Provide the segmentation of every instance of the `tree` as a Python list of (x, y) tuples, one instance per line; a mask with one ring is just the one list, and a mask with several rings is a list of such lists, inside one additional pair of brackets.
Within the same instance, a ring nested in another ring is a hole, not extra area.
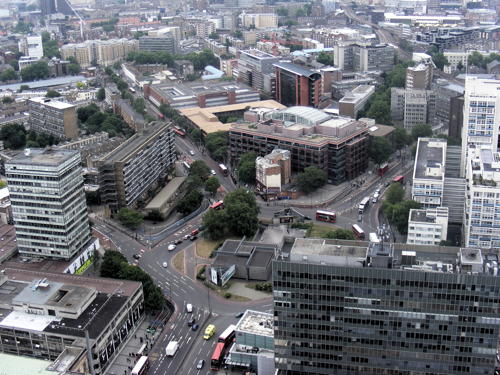
[(106, 251), (102, 259), (100, 271), (100, 276), (110, 278), (117, 278), (120, 273), (121, 269), (123, 268), (122, 263), (125, 264), (128, 262), (124, 255), (117, 251)]
[(396, 204), (402, 202), (404, 197), (405, 192), (403, 188), (400, 183), (392, 183), (388, 189), (386, 195), (386, 201), (391, 204)]
[(15, 59), (15, 60), (10, 61), (9, 63), (15, 71), (19, 71), (19, 65), (18, 60)]
[(256, 176), (256, 169), (255, 162), (257, 155), (253, 153), (246, 153), (241, 156), (240, 161), (238, 167), (238, 177), (240, 181), (247, 183), (254, 184)]
[(334, 65), (333, 56), (330, 54), (324, 51), (321, 51), (318, 56), (316, 60), (320, 63), (325, 65), (329, 65), (333, 66)]
[(189, 176), (197, 176), (203, 179), (207, 177), (210, 173), (210, 169), (203, 160), (196, 160), (191, 164), (189, 172)]
[(23, 81), (29, 81), (47, 78), (49, 76), (49, 72), (48, 63), (45, 61), (39, 61), (35, 63), (22, 69), (20, 73)]
[(72, 75), (76, 75), (80, 73), (81, 69), (80, 64), (70, 63), (67, 67), (68, 74)]
[(447, 59), (442, 52), (441, 52), (434, 54), (432, 57), (434, 63), (438, 69), (443, 70), (443, 68), (444, 66), (449, 64), (448, 60)]
[(243, 34), (241, 30), (236, 30), (233, 34), (234, 37), (240, 39), (244, 38), (243, 37)]
[(48, 98), (53, 98), (60, 97), (61, 95), (58, 91), (50, 89), (49, 89), (46, 94), (45, 96)]
[(77, 111), (77, 116), (80, 121), (84, 123), (88, 120), (89, 117), (96, 113), (100, 111), (99, 107), (94, 103), (92, 103), (87, 106), (78, 108)]
[(98, 101), (103, 101), (105, 98), (105, 90), (102, 86), (101, 89), (100, 87), (96, 94), (96, 97)]
[(133, 101), (133, 109), (137, 112), (143, 115), (146, 113), (146, 109), (145, 102), (143, 98), (138, 98)]
[(224, 212), (226, 215), (226, 220), (225, 222), (230, 232), (238, 236), (250, 236), (254, 235), (258, 228), (258, 218), (259, 208), (256, 201), (255, 196), (252, 192), (248, 192), (244, 189), (240, 188), (226, 195), (224, 202)]
[(27, 34), (25, 33), (30, 33), (33, 26), (31, 23), (25, 23), (25, 22), (21, 20), (16, 25), (14, 29), (13, 28), (14, 33), (22, 33)]
[(177, 211), (184, 215), (188, 215), (195, 210), (200, 206), (203, 200), (203, 195), (199, 190), (193, 189), (188, 192), (179, 202), (177, 206)]
[(390, 102), (380, 97), (373, 100), (365, 116), (370, 118), (375, 119), (376, 123), (383, 124), (387, 124), (385, 125), (391, 124), (390, 106)]
[(227, 229), (225, 222), (227, 216), (223, 210), (210, 210), (203, 216), (203, 225), (205, 228), (205, 232), (209, 238), (209, 239), (214, 240), (218, 240), (224, 237), (226, 233)]
[(217, 131), (219, 132), (209, 133), (205, 138), (205, 146), (209, 152), (210, 156), (215, 160), (219, 162), (224, 162), (227, 156), (228, 147), (229, 143), (228, 132), (224, 131)]
[(159, 210), (155, 209), (151, 211), (145, 216), (146, 221), (147, 220), (149, 220), (155, 222), (160, 222), (164, 220), (164, 216), (163, 215)]
[(207, 37), (210, 39), (219, 39), (219, 34), (215, 32), (213, 32)]
[(43, 49), (43, 53), (44, 57), (50, 58), (55, 57), (59, 58), (61, 57), (58, 44), (56, 40), (52, 40), (47, 40), (42, 42)]
[(278, 7), (276, 10), (277, 15), (281, 17), (288, 17), (289, 12), (287, 8), (283, 7)]
[(22, 84), (24, 85), (20, 85), (19, 92), (23, 92), (23, 91), (31, 89), (30, 88), (30, 86), (28, 85)]
[(16, 72), (12, 69), (7, 69), (0, 73), (0, 81), (5, 82), (13, 80), (17, 80), (18, 77)]
[(430, 125), (424, 124), (419, 124), (412, 128), (412, 138), (417, 142), (418, 138), (425, 137), (430, 137), (433, 135), (432, 128)]
[(220, 186), (220, 183), (217, 177), (211, 177), (207, 179), (205, 183), (205, 190), (213, 194), (215, 194)]
[(462, 61), (459, 61), (456, 67), (458, 68), (456, 69), (460, 72), (464, 69), (464, 65), (463, 65)]
[(393, 135), (394, 147), (398, 150), (402, 149), (406, 145), (410, 144), (411, 140), (411, 138), (407, 132), (405, 128), (400, 127), (396, 127), (393, 133)]
[(395, 225), (401, 234), (406, 234), (408, 229), (408, 223), (409, 213), (411, 209), (416, 209), (420, 208), (420, 204), (412, 200), (406, 200), (399, 203), (392, 204), (386, 201), (385, 200), (382, 207), (385, 215), (391, 224)]
[(483, 59), (483, 55), (477, 51), (474, 51), (469, 55), (468, 60), (468, 65), (471, 66), (482, 67), (484, 58)]
[(9, 104), (14, 102), (14, 98), (10, 96), (4, 96), (2, 99), (2, 103), (5, 104)]
[(0, 140), (2, 140), (6, 149), (16, 149), (23, 148), (26, 143), (26, 132), (25, 127), (21, 125), (16, 123), (10, 123), (0, 128)]
[(328, 232), (326, 235), (326, 238), (333, 239), (356, 240), (355, 239), (355, 238), (352, 232), (352, 231), (345, 229), (340, 229), (340, 228)]
[(132, 209), (126, 208), (121, 208), (118, 212), (117, 217), (121, 224), (130, 229), (133, 230), (137, 229), (142, 223), (143, 221), (143, 215), (139, 212)]
[(393, 151), (392, 146), (387, 138), (379, 137), (375, 137), (370, 144), (369, 151), (369, 155), (378, 166), (388, 160)]
[(303, 172), (298, 175), (297, 181), (297, 185), (300, 191), (306, 194), (308, 194), (316, 190), (322, 186), (327, 182), (327, 177), (326, 173), (322, 170), (315, 166), (310, 166), (305, 168)]
[(304, 8), (298, 8), (295, 13), (295, 17), (298, 18), (307, 16), (306, 15), (306, 10), (305, 12)]

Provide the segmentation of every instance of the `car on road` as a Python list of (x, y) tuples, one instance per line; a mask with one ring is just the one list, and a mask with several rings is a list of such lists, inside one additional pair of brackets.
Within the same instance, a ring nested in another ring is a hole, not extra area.
[(216, 174), (215, 170), (212, 169), (211, 171), (211, 175), (215, 176)]
[(176, 246), (176, 245), (172, 243), (170, 244), (169, 244), (167, 248), (169, 250), (167, 251), (171, 251), (175, 250)]
[(197, 238), (197, 236), (190, 236), (190, 241), (195, 241)]
[(189, 303), (186, 306), (186, 312), (188, 313), (192, 313), (193, 311), (193, 305)]
[(174, 242), (175, 245), (181, 244), (183, 241), (182, 239), (176, 239)]
[(133, 258), (139, 260), (141, 258), (141, 254), (135, 254), (134, 253)]
[(199, 361), (196, 367), (198, 370), (203, 368), (205, 362), (206, 361), (202, 359), (200, 360)]
[(190, 318), (192, 319), (188, 320), (187, 325), (189, 326), (193, 326), (191, 325), (195, 324), (195, 320), (196, 322), (195, 318)]
[(196, 153), (192, 150), (189, 151), (189, 152), (191, 156), (194, 156), (195, 154)]
[(236, 313), (235, 318), (241, 318), (244, 314), (244, 312), (241, 312), (237, 314)]
[(169, 267), (168, 266), (168, 263), (167, 262), (163, 262), (162, 266), (165, 268)]
[(200, 326), (196, 323), (191, 326), (192, 331), (197, 331), (197, 330), (199, 327)]
[(183, 238), (184, 240), (188, 240), (191, 236), (188, 234), (186, 234)]
[(216, 329), (215, 325), (211, 324), (206, 327), (203, 338), (206, 340), (209, 340), (215, 333)]
[(195, 235), (199, 234), (199, 229), (194, 229), (193, 231), (192, 229), (191, 236), (197, 236)]
[(377, 203), (378, 199), (379, 199), (379, 194), (377, 193), (375, 193), (372, 198), (372, 203)]

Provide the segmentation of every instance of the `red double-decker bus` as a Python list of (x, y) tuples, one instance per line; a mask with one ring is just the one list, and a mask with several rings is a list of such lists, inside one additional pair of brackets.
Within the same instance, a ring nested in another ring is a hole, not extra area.
[(363, 230), (359, 225), (355, 224), (353, 225), (352, 226), (352, 231), (356, 239), (363, 240), (365, 239), (365, 234)]
[(329, 222), (331, 223), (335, 223), (336, 221), (336, 213), (334, 212), (321, 210), (317, 210), (316, 213), (316, 220), (321, 221)]
[(224, 207), (223, 201), (221, 200), (217, 202), (216, 202), (209, 206), (210, 209), (219, 210), (219, 209), (223, 209)]
[(211, 359), (211, 369), (214, 371), (218, 371), (222, 364), (225, 355), (227, 351), (230, 347), (234, 340), (236, 327), (235, 325), (231, 325), (218, 337), (218, 342), (215, 349)]
[(403, 175), (399, 175), (399, 176), (394, 177), (392, 181), (394, 183), (398, 183), (403, 184), (404, 182), (404, 177)]
[(176, 134), (182, 137), (183, 137), (187, 134), (184, 131), (179, 128), (174, 127), (173, 130)]

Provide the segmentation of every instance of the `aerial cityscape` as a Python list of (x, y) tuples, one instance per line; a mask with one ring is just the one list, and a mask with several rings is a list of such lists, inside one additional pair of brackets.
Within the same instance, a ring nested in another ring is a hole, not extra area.
[(500, 0), (0, 0), (0, 375), (500, 375)]

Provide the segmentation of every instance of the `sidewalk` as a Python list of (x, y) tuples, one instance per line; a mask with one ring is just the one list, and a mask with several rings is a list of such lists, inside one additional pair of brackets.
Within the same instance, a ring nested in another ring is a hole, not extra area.
[(140, 357), (135, 355), (141, 348), (146, 343), (146, 347), (144, 351), (144, 355), (147, 355), (157, 337), (162, 333), (158, 329), (154, 335), (148, 334), (147, 335), (146, 330), (152, 317), (146, 316), (142, 322), (131, 336), (128, 341), (115, 358), (109, 367), (105, 371), (105, 375), (126, 375), (130, 374), (135, 362)]

